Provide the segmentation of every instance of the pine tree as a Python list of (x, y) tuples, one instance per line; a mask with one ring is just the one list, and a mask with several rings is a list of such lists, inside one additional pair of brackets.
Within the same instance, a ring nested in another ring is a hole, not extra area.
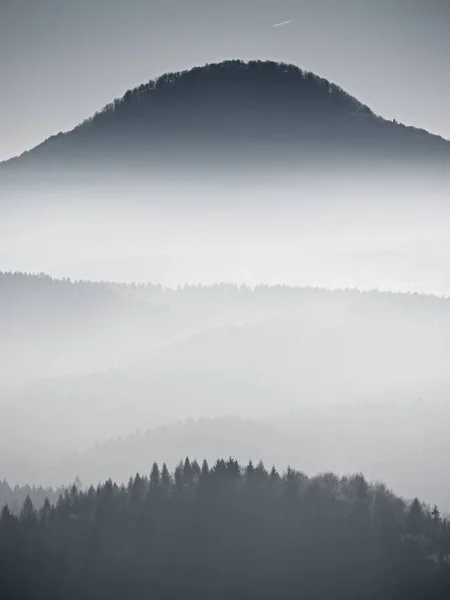
[(46, 525), (50, 519), (51, 515), (51, 506), (48, 497), (46, 497), (43, 505), (39, 512), (39, 519), (41, 524)]
[(424, 529), (425, 519), (423, 508), (418, 498), (414, 498), (410, 506), (407, 518), (407, 533), (414, 535), (420, 535), (424, 533)]
[(135, 510), (141, 504), (145, 496), (146, 492), (146, 487), (145, 480), (141, 477), (139, 473), (137, 473), (132, 484), (129, 500), (131, 505)]
[(240, 465), (239, 465), (238, 461), (230, 457), (227, 462), (226, 465), (227, 472), (229, 476), (233, 479), (237, 479), (240, 477), (241, 473)]
[(7, 504), (3, 506), (0, 516), (0, 534), (7, 531), (10, 526), (13, 519), (13, 517)]
[(252, 460), (249, 460), (248, 464), (245, 470), (246, 476), (247, 481), (251, 481), (254, 475), (255, 469)]
[(164, 492), (166, 495), (170, 490), (172, 481), (171, 478), (169, 471), (165, 462), (164, 462), (162, 466), (161, 473), (161, 485)]
[(286, 494), (288, 498), (296, 498), (298, 494), (298, 486), (297, 475), (295, 471), (289, 466), (287, 467), (285, 478), (285, 484)]
[(26, 528), (31, 528), (38, 523), (38, 517), (37, 512), (35, 509), (32, 501), (30, 495), (27, 495), (24, 501), (20, 515), (20, 522), (23, 523)]
[(279, 475), (274, 465), (272, 468), (269, 476), (272, 483), (278, 481), (279, 477)]
[(438, 507), (439, 506), (435, 505), (434, 506), (431, 513), (433, 520), (433, 521), (435, 524), (439, 524), (441, 520), (440, 512)]
[(209, 467), (208, 463), (206, 459), (204, 459), (202, 463), (201, 472), (202, 478), (204, 478), (208, 477), (209, 473)]
[(196, 459), (195, 461), (195, 458), (191, 465), (194, 477), (194, 481), (196, 482), (199, 480), (201, 473), (201, 468)]
[(179, 492), (182, 489), (183, 485), (183, 464), (181, 460), (178, 465), (175, 467), (174, 474), (174, 478), (175, 486)]
[(150, 489), (153, 490), (159, 488), (161, 479), (158, 464), (154, 461), (152, 468), (150, 476)]
[(262, 481), (266, 479), (267, 479), (268, 475), (267, 471), (262, 460), (261, 459), (255, 469), (255, 477), (258, 481)]
[(194, 476), (194, 472), (191, 465), (190, 458), (186, 457), (183, 467), (183, 472), (182, 476), (183, 480), (183, 484), (186, 486), (191, 486), (193, 482)]

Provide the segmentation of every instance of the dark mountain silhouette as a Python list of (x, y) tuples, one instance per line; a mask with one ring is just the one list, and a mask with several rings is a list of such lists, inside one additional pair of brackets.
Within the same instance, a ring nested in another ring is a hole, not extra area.
[(53, 136), (32, 150), (4, 164), (3, 171), (24, 173), (36, 171), (41, 174), (47, 167), (53, 173), (81, 169), (99, 174), (104, 169), (110, 170), (112, 164), (121, 166), (121, 174), (133, 168), (158, 170), (177, 167), (192, 169), (240, 167), (247, 170), (268, 163), (277, 168), (288, 168), (320, 158), (347, 158), (371, 161), (375, 159), (410, 164), (412, 160), (444, 166), (450, 158), (450, 143), (427, 132), (379, 117), (370, 109), (336, 85), (296, 66), (268, 61), (245, 62), (233, 60), (176, 73), (169, 73), (129, 91), (120, 99), (115, 100), (71, 131)]

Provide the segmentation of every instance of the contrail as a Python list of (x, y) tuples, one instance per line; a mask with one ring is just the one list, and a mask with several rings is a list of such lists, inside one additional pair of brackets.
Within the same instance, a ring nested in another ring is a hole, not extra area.
[(273, 25), (273, 27), (279, 27), (285, 25), (286, 25), (292, 22), (292, 20), (290, 20), (276, 24)]

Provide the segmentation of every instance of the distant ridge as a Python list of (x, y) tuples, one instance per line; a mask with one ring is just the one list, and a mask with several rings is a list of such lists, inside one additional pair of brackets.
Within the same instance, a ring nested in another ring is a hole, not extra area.
[(383, 119), (337, 85), (293, 65), (267, 61), (249, 61), (232, 60), (175, 73), (168, 73), (126, 92), (122, 98), (116, 99), (71, 131), (53, 136), (35, 148), (1, 165), (0, 170), (39, 171), (47, 169), (69, 171), (79, 168), (102, 171), (111, 167), (164, 169), (176, 165), (203, 168), (207, 165), (225, 169), (229, 164), (259, 168), (262, 162), (298, 166), (301, 161), (328, 158), (374, 161), (374, 159), (410, 163), (415, 161), (447, 164), (450, 157), (450, 142), (419, 129)]

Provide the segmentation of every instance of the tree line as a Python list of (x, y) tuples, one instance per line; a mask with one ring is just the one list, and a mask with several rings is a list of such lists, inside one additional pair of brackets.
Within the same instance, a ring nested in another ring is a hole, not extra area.
[(267, 470), (262, 463), (242, 466), (234, 459), (218, 460), (211, 469), (206, 461), (201, 464), (188, 458), (170, 473), (165, 463), (161, 469), (154, 463), (149, 474), (132, 476), (127, 485), (117, 485), (110, 480), (84, 491), (74, 485), (62, 493), (54, 506), (47, 499), (38, 511), (28, 495), (17, 517), (5, 506), (0, 517), (0, 586), (2, 598), (89, 599), (193, 598), (248, 599), (397, 599), (448, 598), (450, 589), (450, 524), (436, 506), (431, 509), (416, 499), (407, 503), (380, 484), (369, 484), (361, 474), (340, 478), (330, 473), (310, 478), (289, 468), (282, 475), (274, 468)]
[[(30, 499), (35, 509), (40, 510), (47, 499), (54, 506), (58, 499), (65, 492), (65, 487), (51, 487), (23, 485), (11, 485), (5, 480), (0, 480), (0, 509), (7, 505), (10, 512), (18, 516), (20, 513), (26, 498)], [(74, 484), (81, 490), (81, 483), (77, 477)]]

